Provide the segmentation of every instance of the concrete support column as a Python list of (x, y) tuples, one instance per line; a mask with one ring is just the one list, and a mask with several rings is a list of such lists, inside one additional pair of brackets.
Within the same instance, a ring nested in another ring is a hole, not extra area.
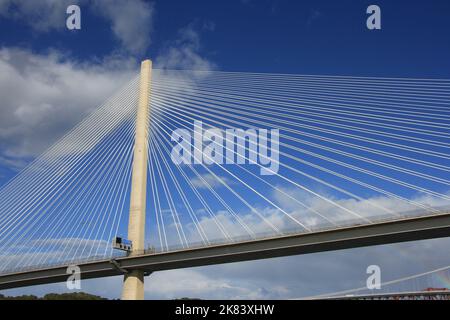
[[(128, 239), (132, 241), (133, 247), (132, 255), (143, 253), (145, 246), (145, 225), (146, 199), (148, 144), (148, 123), (150, 99), (152, 62), (149, 60), (144, 60), (141, 65), (140, 88), (136, 124), (135, 142), (132, 172), (132, 180), (130, 200), (130, 207), (128, 231)], [(122, 297), (123, 300), (140, 300), (144, 299), (144, 272), (139, 270), (131, 270), (124, 278)]]

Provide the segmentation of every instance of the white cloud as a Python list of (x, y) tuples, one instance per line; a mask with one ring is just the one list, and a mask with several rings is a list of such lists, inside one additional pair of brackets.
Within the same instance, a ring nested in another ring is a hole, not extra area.
[[(204, 57), (201, 53), (202, 45), (201, 47), (200, 33), (196, 30), (194, 22), (179, 30), (178, 36), (177, 40), (168, 43), (165, 48), (155, 60), (155, 67), (163, 69), (173, 69), (196, 70), (213, 70), (218, 67), (212, 62)], [(204, 30), (210, 31), (214, 29), (212, 22), (208, 22)]]
[(58, 31), (66, 31), (66, 21), (67, 17), (66, 10), (69, 5), (74, 4), (80, 5), (82, 10), (82, 30), (88, 32), (89, 26), (83, 24), (83, 13), (84, 8), (89, 8), (92, 14), (102, 16), (110, 23), (113, 34), (119, 41), (121, 45), (120, 50), (134, 54), (142, 54), (150, 46), (153, 27), (153, 19), (155, 10), (153, 4), (143, 0), (132, 0), (128, 1), (118, 0), (46, 0), (33, 1), (27, 0), (0, 0), (0, 16), (17, 20), (21, 23), (28, 26), (38, 33), (43, 33), (55, 30)]
[[(423, 214), (424, 210), (407, 202), (382, 196), (370, 198), (364, 200), (346, 199), (333, 199), (334, 205), (299, 189), (294, 189), (278, 187), (278, 190), (273, 190), (272, 198), (279, 208), (254, 204), (255, 209), (259, 212), (259, 216), (250, 210), (246, 212), (240, 212), (239, 216), (242, 222), (258, 236), (268, 236), (276, 233), (268, 223), (285, 232), (300, 232), (305, 230), (294, 219), (312, 229), (330, 228), (334, 227), (332, 222), (339, 226), (367, 223), (363, 220), (341, 209), (337, 205), (372, 221), (388, 218), (395, 218), (392, 212), (402, 215)], [(200, 225), (210, 240), (226, 239), (217, 225), (217, 221), (234, 237), (248, 237), (249, 235), (239, 222), (227, 211), (222, 210), (215, 213), (213, 217), (206, 215), (200, 216)], [(450, 206), (450, 202), (442, 199), (424, 195), (418, 195), (410, 200), (427, 207), (439, 208)], [(187, 238), (196, 243), (200, 241), (198, 231), (194, 224), (190, 223), (185, 226), (187, 233)], [(313, 212), (293, 200), (298, 200), (309, 208), (313, 208)], [(319, 216), (318, 213), (332, 221), (327, 221)], [(379, 208), (384, 208), (384, 211)]]
[(119, 39), (123, 46), (128, 51), (135, 54), (140, 54), (144, 53), (151, 43), (151, 34), (153, 30), (153, 17), (155, 12), (153, 3), (146, 2), (141, 0), (128, 1), (118, 0), (95, 0), (96, 10), (107, 19), (110, 21), (112, 30), (115, 36)]
[[(362, 218), (373, 220), (392, 217), (396, 214), (402, 215), (418, 213), (426, 211), (423, 207), (442, 207), (449, 206), (450, 202), (444, 199), (423, 194), (419, 194), (409, 199), (403, 200), (391, 197), (383, 196), (375, 196), (361, 200), (350, 198), (336, 199), (329, 195), (325, 197), (331, 201), (326, 201), (297, 188), (286, 188), (278, 186), (278, 190), (274, 190), (273, 195), (275, 201), (281, 208), (295, 217), (307, 221), (308, 225), (313, 227), (327, 222), (318, 215), (318, 213), (328, 218), (334, 223), (341, 224), (352, 223), (356, 221), (362, 222)], [(312, 210), (309, 210), (299, 204), (302, 203)], [(341, 209), (346, 208), (348, 211)], [(297, 202), (292, 199), (299, 200)]]
[(4, 17), (20, 20), (21, 23), (30, 27), (37, 32), (47, 32), (54, 29), (61, 29), (66, 28), (65, 19), (66, 21), (66, 10), (69, 5), (73, 3), (73, 1), (67, 0), (44, 0), (38, 1), (16, 0), (0, 0), (0, 15)]
[(119, 87), (132, 78), (136, 71), (135, 66), (132, 62), (122, 60), (121, 67), (117, 68), (117, 61), (111, 58), (97, 64), (71, 62), (63, 53), (55, 52), (45, 55), (35, 54), (27, 50), (12, 48), (1, 48), (0, 53), (0, 94), (2, 98), (0, 105), (0, 160), (7, 165), (15, 162), (17, 167), (21, 166), (24, 158), (31, 158), (39, 154), (64, 133), (71, 128), (113, 94)]
[[(219, 275), (217, 278), (211, 278), (193, 269), (186, 269), (184, 270), (175, 270), (168, 272), (155, 273), (149, 278), (145, 287), (146, 294), (155, 298), (170, 299), (185, 297), (196, 298), (200, 298), (219, 299), (225, 295), (230, 299), (264, 299), (265, 297), (261, 290), (251, 288), (244, 286), (240, 283), (231, 279), (221, 279)], [(168, 276), (170, 276), (171, 281), (167, 281)]]
[[(36, 268), (37, 266), (60, 265), (69, 261), (79, 262), (84, 260), (101, 259), (109, 257), (112, 250), (110, 242), (103, 240), (93, 240), (78, 238), (69, 238), (51, 239), (38, 239), (11, 245), (0, 254), (0, 273), (6, 273), (12, 270), (17, 271), (23, 269)], [(94, 252), (96, 255), (94, 258)]]
[(229, 185), (233, 183), (228, 178), (224, 177), (221, 176), (217, 177), (212, 174), (204, 174), (200, 176), (202, 177), (196, 176), (191, 179), (191, 181), (192, 185), (197, 188), (201, 189), (205, 189), (210, 187), (213, 188), (217, 188), (224, 187), (223, 183), (220, 180)]

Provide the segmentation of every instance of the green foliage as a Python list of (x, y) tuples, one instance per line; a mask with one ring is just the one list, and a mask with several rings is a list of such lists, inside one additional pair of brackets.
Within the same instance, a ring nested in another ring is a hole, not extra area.
[(0, 300), (108, 300), (102, 297), (82, 292), (76, 292), (74, 293), (67, 293), (59, 294), (53, 293), (47, 294), (43, 297), (39, 297), (32, 295), (26, 295), (18, 296), (14, 297), (6, 296), (0, 294)]

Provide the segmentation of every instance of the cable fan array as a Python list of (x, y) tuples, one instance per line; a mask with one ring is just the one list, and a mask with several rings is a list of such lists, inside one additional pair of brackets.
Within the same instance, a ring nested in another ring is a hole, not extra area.
[[(450, 122), (449, 97), (450, 81), (446, 80), (370, 78), (241, 73), (209, 71), (204, 72), (156, 70), (152, 85), (149, 151), (152, 193), (150, 196), (157, 228), (149, 229), (150, 241), (162, 251), (228, 241), (237, 241), (261, 237), (319, 230), (427, 214), (438, 214), (449, 209), (449, 136)], [(280, 130), (278, 169), (275, 175), (261, 176), (258, 169), (264, 165), (256, 162), (238, 165), (214, 160), (213, 153), (202, 153), (202, 149), (215, 145), (215, 153), (236, 152), (235, 141), (230, 141), (225, 133), (230, 128), (245, 130)], [(184, 145), (184, 151), (193, 157), (196, 152), (201, 152), (200, 160), (173, 165), (173, 145), (179, 142)], [(203, 132), (213, 130), (220, 139), (203, 139), (203, 144), (194, 141), (196, 123), (203, 122)], [(184, 130), (186, 136), (182, 139), (173, 132)]]
[(137, 94), (139, 78), (136, 77), (117, 94), (102, 105), (28, 166), (0, 190), (0, 251), (0, 272), (5, 273), (20, 270), (108, 257), (114, 255), (110, 242), (120, 226), (126, 223), (124, 213), (128, 208), (128, 196), (125, 190), (129, 187), (136, 112)]
[[(450, 80), (349, 77), (202, 71), (153, 70), (149, 120), (146, 235), (148, 252), (160, 252), (298, 233), (303, 233), (414, 216), (438, 214), (448, 211), (450, 203), (450, 135)], [(108, 258), (122, 254), (113, 250), (111, 240), (116, 236), (126, 236), (127, 230), (131, 171), (139, 77), (135, 77), (122, 89), (28, 166), (0, 190), (0, 273), (45, 266)], [(262, 169), (268, 169), (269, 162), (277, 169), (262, 175)], [(233, 131), (237, 136), (226, 135)]]

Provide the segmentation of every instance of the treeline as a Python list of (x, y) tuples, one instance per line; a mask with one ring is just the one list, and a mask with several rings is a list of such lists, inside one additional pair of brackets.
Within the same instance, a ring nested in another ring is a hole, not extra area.
[(17, 296), (13, 297), (0, 294), (0, 300), (108, 300), (108, 299), (98, 296), (82, 292), (76, 292), (74, 293), (67, 293), (59, 294), (53, 293), (47, 294), (42, 297), (38, 297), (34, 295), (27, 295)]

